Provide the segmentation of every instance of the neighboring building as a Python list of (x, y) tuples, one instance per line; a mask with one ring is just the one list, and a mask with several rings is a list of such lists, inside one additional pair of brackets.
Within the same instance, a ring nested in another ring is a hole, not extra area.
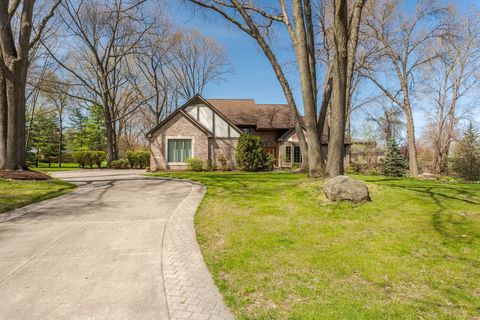
[[(165, 170), (180, 170), (186, 168), (186, 160), (192, 157), (199, 158), (205, 161), (210, 160), (218, 163), (218, 158), (223, 155), (227, 158), (231, 167), (235, 168), (235, 150), (241, 133), (255, 134), (261, 137), (264, 150), (275, 157), (277, 167), (290, 167), (294, 163), (300, 163), (302, 159), (297, 137), (293, 125), (293, 121), (288, 105), (280, 104), (256, 104), (253, 99), (205, 99), (200, 96), (196, 95), (154, 128), (146, 135), (150, 143), (151, 154), (150, 171)], [(327, 153), (328, 129), (324, 133), (322, 144), (323, 152)]]

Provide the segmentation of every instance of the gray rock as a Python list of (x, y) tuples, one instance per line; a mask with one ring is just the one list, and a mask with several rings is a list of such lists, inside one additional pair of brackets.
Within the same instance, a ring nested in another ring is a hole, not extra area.
[(323, 187), (325, 194), (329, 200), (334, 201), (350, 201), (355, 203), (365, 201), (370, 201), (369, 191), (366, 184), (362, 182), (352, 178), (348, 176), (338, 176), (328, 180)]
[(434, 174), (425, 172), (426, 173), (423, 173), (417, 176), (418, 178), (430, 180), (434, 180), (438, 177)]

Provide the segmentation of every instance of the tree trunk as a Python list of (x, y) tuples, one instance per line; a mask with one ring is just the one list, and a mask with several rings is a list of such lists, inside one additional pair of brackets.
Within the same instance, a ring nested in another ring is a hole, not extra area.
[(350, 136), (350, 127), (351, 99), (353, 92), (352, 84), (353, 80), (353, 76), (355, 65), (355, 61), (358, 44), (360, 24), (361, 22), (362, 12), (367, 0), (357, 0), (354, 6), (352, 13), (351, 24), (349, 27), (348, 54), (347, 69), (346, 94), (346, 126), (347, 128), (346, 133), (349, 138)]
[(7, 146), (8, 112), (8, 107), (6, 91), (6, 82), (5, 78), (0, 71), (0, 170), (4, 169), (6, 168), (7, 152)]
[[(320, 141), (321, 143), (323, 140), (323, 136), (327, 115), (328, 107), (330, 103), (331, 99), (333, 82), (333, 63), (329, 63), (327, 70), (327, 73), (325, 77), (323, 95), (322, 102), (320, 106), (320, 109), (318, 118), (317, 129)], [(323, 161), (325, 161), (325, 156), (322, 152)], [(327, 138), (328, 140), (328, 135)]]
[(61, 168), (62, 166), (62, 160), (63, 142), (63, 126), (62, 115), (60, 112), (59, 121), (59, 147), (58, 154), (59, 152), (58, 159), (58, 167)]
[(20, 170), (27, 169), (26, 162), (25, 137), (25, 83), (22, 79), (22, 70), (17, 70), (20, 68), (14, 68), (15, 72), (12, 79), (6, 79), (7, 107), (7, 124), (6, 155), (5, 169), (10, 170)]
[(405, 102), (404, 109), (406, 114), (407, 126), (407, 139), (408, 143), (409, 161), (409, 170), (410, 176), (416, 177), (419, 173), (418, 167), (416, 147), (416, 143), (413, 116), (409, 101), (407, 99)]
[(335, 12), (334, 27), (334, 38), (335, 50), (333, 76), (333, 91), (331, 107), (332, 116), (331, 121), (328, 158), (327, 165), (327, 172), (330, 177), (335, 177), (344, 173), (344, 163), (345, 147), (344, 143), (345, 137), (345, 123), (346, 119), (345, 115), (346, 109), (347, 68), (348, 56), (348, 32), (347, 23), (348, 17), (347, 0), (335, 0), (334, 7)]
[(312, 79), (313, 74), (310, 70), (310, 65), (308, 49), (306, 39), (305, 22), (303, 16), (302, 1), (296, 0), (293, 5), (293, 18), (296, 36), (294, 40), (294, 47), (299, 68), (302, 96), (305, 116), (304, 121), (306, 129), (306, 138), (308, 142), (308, 147), (309, 177), (321, 177), (325, 176), (325, 166), (321, 154), (321, 144), (317, 128), (316, 100), (315, 99), (316, 94), (312, 82), (316, 82), (316, 79)]

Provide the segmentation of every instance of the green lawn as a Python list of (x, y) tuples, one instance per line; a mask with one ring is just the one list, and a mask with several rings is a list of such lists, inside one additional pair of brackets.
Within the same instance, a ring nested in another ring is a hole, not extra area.
[(322, 181), (308, 179), (303, 175), (284, 173), (188, 173), (168, 173), (159, 175), (195, 180), (206, 185), (208, 190), (195, 219), (198, 239), (207, 264), (227, 303), (239, 319), (479, 319), (480, 311), (480, 184), (451, 184), (411, 179), (357, 176), (369, 184), (373, 202), (356, 205), (345, 203), (329, 203), (321, 189)]
[(32, 170), (44, 172), (63, 171), (77, 170), (80, 169), (79, 165), (76, 163), (62, 163), (62, 167), (58, 167), (58, 163), (51, 163), (51, 167), (48, 166), (48, 163), (39, 163), (39, 167), (31, 166), (30, 169)]
[(30, 180), (26, 181), (22, 180), (6, 180), (0, 179), (0, 213), (15, 209), (29, 204), (61, 195), (72, 191), (75, 187), (75, 185), (59, 180), (48, 180), (34, 181)]

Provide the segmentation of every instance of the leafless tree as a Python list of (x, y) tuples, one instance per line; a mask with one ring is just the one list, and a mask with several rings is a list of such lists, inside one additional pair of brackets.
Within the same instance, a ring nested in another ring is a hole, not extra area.
[(70, 46), (65, 49), (69, 53), (69, 57), (60, 57), (58, 53), (49, 50), (55, 61), (71, 75), (73, 91), (67, 93), (72, 97), (103, 106), (107, 135), (107, 166), (118, 157), (118, 120), (129, 115), (151, 97), (141, 98), (136, 90), (136, 85), (130, 82), (129, 62), (139, 49), (139, 45), (143, 36), (153, 28), (155, 21), (150, 21), (144, 14), (142, 5), (146, 0), (110, 0), (101, 3), (93, 0), (78, 1), (70, 0), (64, 0), (60, 9), (60, 15), (66, 27), (66, 39)]
[(176, 32), (172, 40), (172, 51), (169, 55), (168, 64), (169, 70), (178, 84), (180, 97), (187, 100), (198, 94), (202, 94), (206, 85), (213, 81), (222, 80), (224, 75), (229, 71), (226, 55), (223, 48), (213, 39), (206, 37), (196, 30), (188, 32)]
[(455, 137), (455, 130), (465, 111), (465, 97), (473, 90), (478, 88), (480, 60), (479, 37), (478, 29), (479, 27), (477, 15), (461, 16), (453, 12), (449, 21), (454, 21), (449, 32), (434, 44), (438, 51), (439, 58), (424, 68), (425, 74), (425, 86), (426, 102), (433, 107), (425, 109), (428, 120), (425, 135), (433, 149), (434, 155), (433, 159), (434, 169), (437, 174), (447, 174), (448, 166), (448, 159), (451, 145)]
[(146, 84), (143, 87), (145, 95), (153, 98), (147, 101), (139, 110), (147, 122), (139, 122), (147, 125), (147, 131), (156, 125), (174, 109), (178, 106), (178, 93), (179, 89), (178, 84), (174, 77), (171, 73), (169, 67), (169, 60), (173, 50), (172, 49), (175, 38), (167, 25), (163, 24), (156, 29), (158, 30), (147, 35), (142, 41), (142, 45), (143, 49), (135, 60), (139, 72), (143, 77), (142, 81)]
[[(61, 0), (52, 1), (49, 8), (40, 11), (34, 0), (1, 0), (0, 5), (0, 52), (0, 169), (26, 169), (26, 134), (25, 126), (27, 73), (28, 73), (30, 53), (31, 49), (35, 47), (40, 39)], [(46, 13), (34, 17), (33, 11)]]
[(414, 94), (415, 78), (420, 68), (431, 62), (438, 57), (435, 51), (429, 50), (433, 41), (444, 33), (444, 20), (439, 17), (445, 13), (445, 8), (440, 6), (436, 0), (418, 0), (414, 15), (404, 15), (400, 12), (401, 2), (397, 0), (377, 0), (373, 5), (372, 11), (365, 23), (365, 31), (368, 41), (365, 46), (371, 46), (368, 51), (377, 53), (371, 57), (375, 60), (371, 66), (363, 68), (362, 75), (368, 78), (379, 88), (382, 93), (396, 104), (404, 111), (407, 125), (407, 137), (410, 175), (418, 176), (418, 166), (415, 137), (415, 129), (412, 98)]

